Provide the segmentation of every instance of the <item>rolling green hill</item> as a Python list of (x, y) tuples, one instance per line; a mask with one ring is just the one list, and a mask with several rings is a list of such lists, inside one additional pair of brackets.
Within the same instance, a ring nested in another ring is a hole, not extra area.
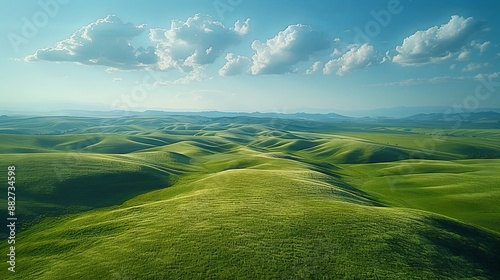
[[(459, 132), (450, 130), (437, 139), (430, 128), (419, 123), (326, 123), (304, 120), (181, 117), (145, 117), (109, 119), (87, 118), (11, 118), (0, 121), (0, 166), (16, 165), (17, 175), (17, 211), (22, 229), (17, 235), (16, 250), (18, 256), (15, 275), (9, 275), (6, 262), (0, 263), (0, 276), (12, 276), (19, 279), (366, 279), (495, 279), (500, 273), (500, 247), (499, 164), (494, 157), (500, 149), (496, 131), (490, 128), (461, 128)], [(433, 149), (421, 149), (420, 142), (434, 143)], [(471, 158), (468, 154), (487, 155), (494, 158)], [(6, 181), (6, 172), (1, 172), (0, 179)], [(5, 241), (0, 250), (7, 252)]]

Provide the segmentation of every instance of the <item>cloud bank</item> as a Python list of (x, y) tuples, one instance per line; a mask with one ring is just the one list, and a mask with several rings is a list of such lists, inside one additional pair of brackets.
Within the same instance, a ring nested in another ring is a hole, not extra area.
[[(483, 23), (471, 17), (465, 18), (454, 14), (447, 23), (416, 32), (404, 39), (400, 46), (391, 46), (384, 56), (376, 50), (373, 44), (350, 44), (343, 39), (318, 31), (307, 25), (300, 24), (290, 25), (272, 37), (264, 40), (254, 40), (246, 46), (248, 52), (243, 55), (236, 55), (232, 49), (235, 45), (239, 48), (250, 31), (250, 19), (236, 21), (233, 26), (226, 26), (209, 15), (196, 14), (184, 20), (172, 20), (169, 27), (148, 29), (145, 24), (136, 25), (122, 21), (119, 17), (111, 15), (84, 26), (67, 38), (50, 47), (39, 49), (33, 54), (25, 57), (26, 61), (70, 62), (87, 65), (106, 66), (113, 70), (145, 69), (157, 71), (179, 70), (182, 77), (173, 81), (157, 82), (158, 85), (184, 84), (209, 79), (206, 72), (211, 70), (209, 66), (225, 58), (225, 63), (218, 71), (219, 76), (231, 76), (247, 73), (255, 76), (276, 74), (299, 73), (310, 75), (317, 73), (328, 75), (344, 76), (356, 70), (362, 70), (389, 61), (404, 66), (415, 66), (442, 62), (453, 58), (455, 63), (448, 68), (454, 71), (462, 61), (471, 61), (466, 65), (461, 65), (462, 72), (476, 72), (481, 69), (492, 65), (488, 63), (470, 63), (474, 56), (480, 55), (497, 46), (489, 41), (479, 40), (473, 36), (483, 31)], [(134, 47), (131, 42), (137, 39), (144, 39), (149, 46), (143, 47)], [(423, 82), (418, 79), (410, 79), (399, 83), (406, 85)], [(447, 77), (443, 79), (431, 80), (430, 83), (454, 80)], [(327, 52), (334, 45), (334, 49), (329, 57)], [(239, 51), (245, 51), (242, 47)]]

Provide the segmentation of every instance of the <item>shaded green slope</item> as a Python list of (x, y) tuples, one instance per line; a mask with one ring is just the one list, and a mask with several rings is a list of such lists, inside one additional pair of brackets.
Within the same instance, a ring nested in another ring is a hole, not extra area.
[[(178, 162), (181, 157), (167, 153), (157, 153), (152, 163), (147, 155), (135, 157), (134, 156), (102, 155), (79, 153), (49, 153), (45, 154), (9, 154), (0, 158), (0, 166), (16, 165), (16, 179), (17, 213), (22, 227), (38, 222), (46, 217), (63, 215), (106, 206), (117, 205), (142, 193), (169, 186), (176, 182), (181, 174), (192, 169), (187, 165), (179, 166)], [(6, 205), (5, 199), (0, 197), (0, 203)], [(6, 181), (6, 174), (1, 174), (0, 177)], [(3, 218), (7, 213), (2, 213)]]

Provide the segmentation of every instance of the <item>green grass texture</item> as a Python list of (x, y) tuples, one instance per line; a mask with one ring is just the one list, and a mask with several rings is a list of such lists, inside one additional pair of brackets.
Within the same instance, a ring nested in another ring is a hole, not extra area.
[[(132, 117), (111, 119), (62, 117), (18, 118), (0, 119), (0, 168), (0, 180), (6, 181), (7, 166), (16, 165), (16, 211), (20, 227), (16, 240), (17, 263), (15, 275), (9, 272), (5, 261), (0, 262), (0, 279), (498, 279), (500, 258), (500, 178), (500, 151), (499, 130), (490, 126), (453, 129), (445, 125), (392, 121), (372, 121), (352, 123), (250, 118), (152, 117)], [(1, 242), (0, 251), (8, 253), (8, 244)], [(6, 197), (0, 197), (0, 204), (7, 205)], [(2, 240), (7, 236), (3, 228)]]

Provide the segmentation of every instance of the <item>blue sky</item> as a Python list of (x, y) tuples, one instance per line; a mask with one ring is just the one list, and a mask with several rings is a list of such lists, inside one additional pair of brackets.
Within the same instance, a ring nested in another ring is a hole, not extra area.
[(44, 110), (84, 108), (103, 110), (141, 110), (154, 109), (184, 111), (201, 111), (205, 110), (290, 113), (299, 111), (316, 112), (334, 112), (338, 110), (361, 110), (402, 106), (445, 106), (475, 110), (481, 107), (500, 107), (499, 86), (500, 75), (499, 20), (497, 14), (500, 9), (499, 1), (414, 1), (408, 0), (352, 1), (300, 0), (284, 1), (217, 0), (157, 1), (101, 1), (41, 0), (37, 1), (2, 1), (0, 60), (2, 64), (0, 89), (3, 96), (0, 107), (5, 109)]

